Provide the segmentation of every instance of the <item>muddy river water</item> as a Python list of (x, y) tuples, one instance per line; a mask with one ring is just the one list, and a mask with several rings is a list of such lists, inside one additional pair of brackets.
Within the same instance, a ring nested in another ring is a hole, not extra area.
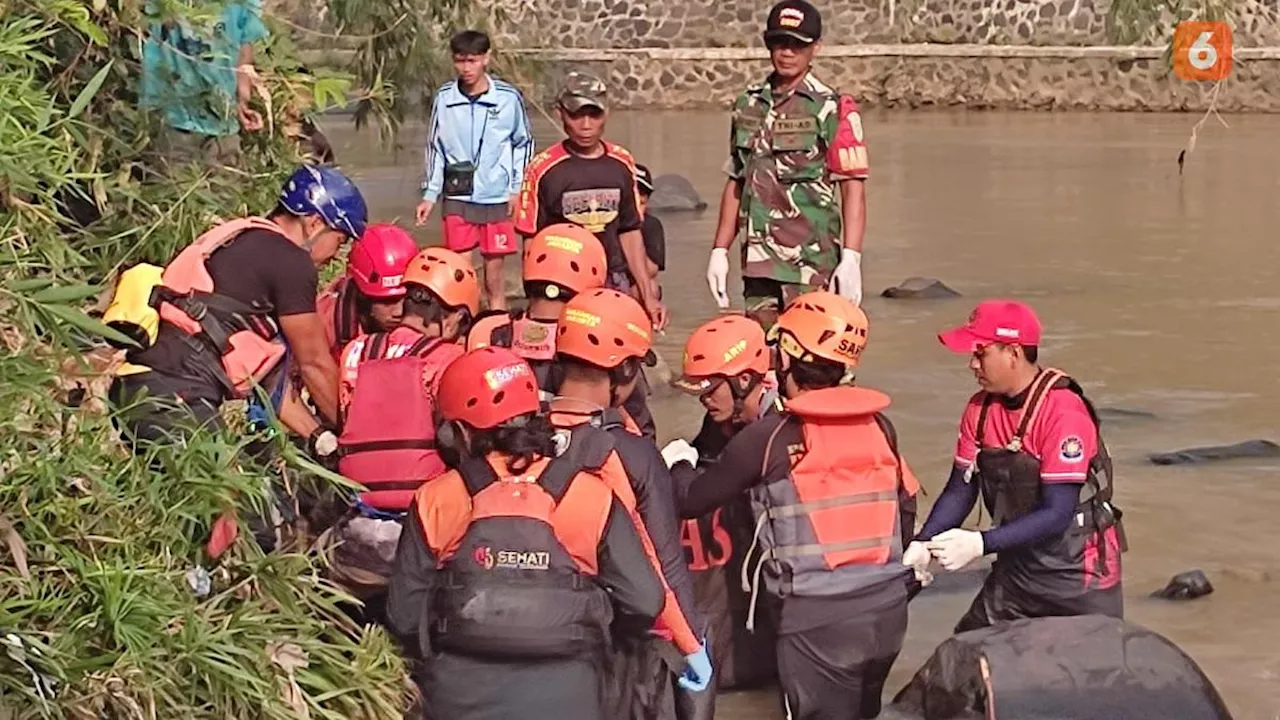
[[(904, 454), (935, 498), (950, 467), (960, 410), (975, 386), (964, 359), (947, 353), (934, 338), (938, 331), (965, 319), (974, 302), (988, 296), (1012, 296), (1033, 304), (1046, 327), (1042, 358), (1076, 376), (1097, 404), (1151, 412), (1155, 417), (1112, 421), (1103, 427), (1115, 460), (1118, 505), (1124, 509), (1131, 549), (1124, 559), (1127, 618), (1172, 638), (1202, 666), (1240, 720), (1280, 719), (1280, 615), (1275, 604), (1280, 575), (1280, 463), (1244, 460), (1198, 466), (1158, 467), (1146, 462), (1146, 453), (1279, 436), (1280, 385), (1273, 376), (1280, 353), (1280, 284), (1280, 116), (1228, 116), (1229, 128), (1207, 123), (1181, 177), (1175, 159), (1197, 117), (1188, 115), (1122, 114), (920, 113), (869, 113), (865, 119), (872, 167), (864, 267), (870, 335), (859, 382), (889, 392)], [(662, 280), (674, 320), (659, 344), (664, 357), (677, 364), (688, 331), (716, 312), (703, 278), (726, 154), (726, 113), (648, 112), (615, 114), (608, 133), (657, 173), (687, 176), (711, 206), (705, 213), (663, 215), (668, 237), (668, 268)], [(397, 149), (379, 149), (371, 133), (355, 133), (343, 118), (325, 123), (339, 160), (356, 174), (377, 219), (412, 223), (425, 131), (406, 126)], [(907, 643), (888, 685), (896, 693), (948, 633), (974, 590), (926, 592), (913, 602)], [(693, 435), (702, 414), (696, 400), (667, 393), (653, 399), (661, 440)], [(1181, 604), (1147, 598), (1176, 572), (1203, 568), (1217, 589), (1212, 596)], [(914, 274), (941, 278), (966, 297), (939, 301), (886, 300), (878, 292)], [(781, 718), (771, 692), (722, 696), (719, 718)], [(546, 121), (537, 122), (541, 146), (560, 137)], [(419, 239), (435, 240), (437, 221)]]

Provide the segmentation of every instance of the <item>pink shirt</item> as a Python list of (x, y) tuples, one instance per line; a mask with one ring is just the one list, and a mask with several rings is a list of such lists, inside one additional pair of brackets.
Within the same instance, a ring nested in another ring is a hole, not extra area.
[[(1089, 461), (1097, 452), (1097, 430), (1082, 399), (1068, 388), (1050, 389), (1042, 401), (1040, 409), (1023, 438), (1022, 449), (1040, 460), (1042, 483), (1082, 483), (1086, 481)], [(997, 400), (988, 407), (985, 422), (983, 448), (1002, 448), (1011, 441), (1022, 419), (1023, 409), (1009, 411)], [(966, 468), (974, 464), (979, 449), (976, 440), (977, 425), (985, 393), (979, 392), (970, 399), (962, 415), (955, 461), (958, 466)]]

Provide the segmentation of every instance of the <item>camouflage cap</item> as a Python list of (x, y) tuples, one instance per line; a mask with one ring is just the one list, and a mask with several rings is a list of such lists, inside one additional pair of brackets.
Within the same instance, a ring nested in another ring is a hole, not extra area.
[(566, 111), (575, 112), (587, 107), (596, 107), (602, 110), (607, 110), (606, 98), (607, 88), (604, 82), (593, 75), (579, 72), (571, 72), (566, 76), (556, 100)]

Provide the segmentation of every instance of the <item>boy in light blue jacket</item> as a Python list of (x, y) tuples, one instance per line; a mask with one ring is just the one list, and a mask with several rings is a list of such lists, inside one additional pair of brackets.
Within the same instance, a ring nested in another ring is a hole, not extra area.
[(488, 75), (491, 43), (486, 33), (466, 30), (452, 37), (450, 46), (458, 78), (442, 86), (434, 96), (430, 134), (425, 151), (425, 176), (422, 200), (416, 209), (417, 225), (424, 225), (436, 203), (444, 196), (442, 211), (446, 246), (455, 252), (467, 253), (478, 247), (483, 259), (485, 292), (489, 309), (506, 309), (503, 278), (504, 256), (518, 252), (518, 238), (511, 223), (509, 202), (520, 190), (526, 165), (533, 154), (534, 144), (523, 98), (516, 87)]

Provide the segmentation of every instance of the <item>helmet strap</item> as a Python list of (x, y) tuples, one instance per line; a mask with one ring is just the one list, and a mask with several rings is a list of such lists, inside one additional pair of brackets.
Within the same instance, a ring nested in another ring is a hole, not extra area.
[(742, 417), (745, 402), (754, 389), (758, 387), (764, 378), (753, 371), (726, 378), (734, 403), (731, 421), (745, 421), (750, 423), (751, 419)]

